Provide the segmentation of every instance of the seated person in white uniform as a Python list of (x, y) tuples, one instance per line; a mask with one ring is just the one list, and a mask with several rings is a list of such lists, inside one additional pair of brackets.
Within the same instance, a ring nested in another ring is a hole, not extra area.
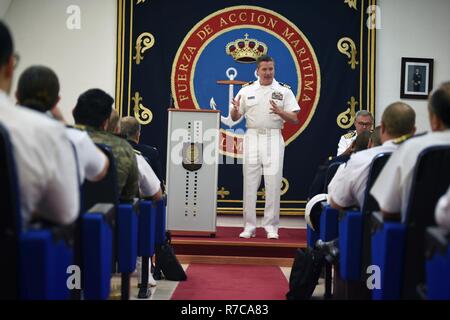
[[(139, 197), (143, 199), (148, 199), (158, 201), (163, 197), (162, 191), (160, 187), (161, 184), (159, 179), (140, 151), (136, 149), (130, 144), (133, 148), (135, 153), (138, 167), (139, 179), (138, 183), (139, 185)], [(107, 124), (106, 130), (111, 133), (125, 140), (127, 139), (127, 135), (122, 133), (121, 122), (118, 112), (113, 108)]]
[(41, 218), (56, 224), (68, 224), (75, 221), (79, 213), (79, 189), (77, 173), (77, 166), (73, 149), (62, 124), (44, 115), (20, 106), (15, 106), (8, 96), (10, 91), (16, 62), (11, 34), (5, 25), (0, 20), (0, 121), (6, 128), (11, 139), (18, 178), (22, 219), (25, 227), (33, 219)]
[[(26, 69), (20, 76), (16, 93), (17, 102), (26, 107), (42, 113), (50, 112), (52, 114), (60, 114), (57, 104), (60, 100), (59, 91), (59, 82), (56, 74), (50, 68), (43, 66), (33, 66)], [(86, 179), (90, 181), (99, 181), (106, 175), (109, 165), (109, 160), (104, 154), (93, 142), (86, 132), (70, 127), (66, 127), (67, 133), (73, 145), (77, 155), (80, 184)]]
[(397, 151), (393, 153), (378, 177), (371, 190), (371, 193), (377, 201), (385, 219), (399, 220), (404, 221), (406, 216), (406, 209), (412, 182), (413, 171), (420, 153), (425, 149), (431, 146), (444, 145), (450, 145), (450, 81), (442, 85), (430, 95), (428, 104), (429, 118), (432, 132), (420, 136), (414, 137), (404, 142)]
[(355, 118), (355, 122), (354, 122), (356, 130), (351, 131), (346, 134), (342, 135), (338, 144), (337, 156), (344, 154), (351, 154), (352, 152), (351, 147), (353, 142), (356, 138), (357, 135), (365, 131), (371, 131), (373, 124), (373, 117), (371, 113), (365, 110), (361, 110), (356, 113)]
[(380, 134), (382, 145), (358, 152), (352, 155), (346, 164), (342, 164), (339, 168), (334, 177), (328, 186), (329, 202), (331, 207), (341, 209), (354, 206), (362, 208), (364, 201), (364, 197), (371, 163), (375, 156), (381, 153), (395, 151), (403, 137), (413, 135), (415, 131), (415, 112), (410, 106), (401, 102), (397, 102), (388, 106), (384, 111), (382, 116)]

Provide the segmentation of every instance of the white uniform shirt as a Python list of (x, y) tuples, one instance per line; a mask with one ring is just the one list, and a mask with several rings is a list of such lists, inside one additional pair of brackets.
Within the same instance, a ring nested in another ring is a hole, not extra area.
[(56, 223), (65, 224), (71, 223), (77, 218), (79, 211), (79, 189), (76, 163), (73, 148), (67, 136), (65, 128), (62, 124), (38, 112), (14, 105), (5, 93), (0, 90), (0, 120), (9, 132), (13, 147), (19, 184), (21, 208), (24, 226), (30, 221), (33, 213), (37, 213), (36, 217), (40, 217)]
[(418, 156), (422, 151), (428, 147), (436, 145), (450, 145), (450, 130), (439, 132), (431, 132), (423, 136), (416, 137), (404, 142), (396, 152), (394, 152), (384, 167), (371, 190), (371, 193), (377, 201), (382, 210), (391, 213), (401, 213), (402, 221), (405, 221), (405, 216), (409, 193), (411, 188), (413, 172), (417, 161)]
[(445, 194), (440, 198), (436, 207), (435, 214), (435, 218), (438, 226), (442, 227), (448, 230), (450, 230), (450, 188), (449, 188), (446, 194)]
[(241, 115), (245, 115), (247, 128), (263, 128), (282, 129), (284, 121), (282, 118), (275, 114), (270, 113), (271, 104), (269, 100), (274, 100), (277, 106), (287, 112), (299, 111), (300, 108), (291, 89), (282, 85), (274, 79), (271, 85), (265, 86), (261, 86), (258, 80), (253, 83), (245, 86), (238, 92), (236, 98), (240, 96), (240, 103), (239, 112)]
[(83, 131), (73, 128), (67, 128), (67, 133), (70, 140), (73, 144), (75, 148), (77, 155), (79, 174), (81, 184), (85, 178), (90, 181), (93, 181), (103, 170), (105, 166), (107, 158), (102, 151), (97, 148), (87, 133)]
[(136, 158), (138, 167), (139, 175), (139, 189), (141, 197), (149, 197), (155, 195), (160, 189), (160, 181), (157, 177), (152, 168), (141, 154), (136, 154)]
[(338, 169), (335, 175), (328, 186), (328, 194), (338, 206), (345, 207), (358, 206), (362, 208), (364, 200), (368, 177), (371, 163), (375, 156), (382, 153), (395, 151), (398, 147), (392, 140), (388, 140), (380, 146), (360, 151), (351, 155), (351, 156), (347, 163), (341, 165)]
[(348, 149), (357, 136), (356, 134), (356, 130), (354, 131), (341, 136), (340, 140), (338, 144), (337, 156), (341, 155), (344, 152)]

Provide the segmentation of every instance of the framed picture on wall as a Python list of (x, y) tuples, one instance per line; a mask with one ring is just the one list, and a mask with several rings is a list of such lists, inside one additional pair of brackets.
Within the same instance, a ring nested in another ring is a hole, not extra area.
[(433, 59), (421, 58), (411, 58), (403, 57), (401, 65), (401, 78), (400, 97), (408, 99), (427, 99), (430, 92), (433, 86)]

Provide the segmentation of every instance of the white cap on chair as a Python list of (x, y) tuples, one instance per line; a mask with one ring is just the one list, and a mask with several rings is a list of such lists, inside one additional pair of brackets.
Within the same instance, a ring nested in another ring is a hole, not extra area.
[(324, 201), (328, 202), (328, 194), (322, 193), (323, 194), (318, 194), (316, 195), (307, 202), (305, 209), (305, 220), (308, 225), (315, 231), (315, 229), (311, 221), (310, 216), (312, 210), (315, 205), (320, 205), (320, 203)]

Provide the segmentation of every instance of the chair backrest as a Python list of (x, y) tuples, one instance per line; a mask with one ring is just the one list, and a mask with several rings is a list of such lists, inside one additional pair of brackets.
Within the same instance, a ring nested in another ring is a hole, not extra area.
[(118, 240), (117, 217), (119, 210), (120, 193), (119, 193), (117, 173), (115, 158), (111, 149), (111, 148), (103, 144), (96, 144), (104, 153), (109, 158), (109, 165), (108, 172), (102, 180), (95, 182), (85, 181), (82, 188), (83, 192), (82, 193), (83, 203), (82, 208), (84, 213), (85, 212), (98, 203), (108, 203), (113, 204), (114, 208), (113, 231), (113, 261), (112, 261), (114, 273), (116, 269), (115, 261), (117, 260)]
[(341, 164), (346, 163), (344, 162), (335, 162), (331, 164), (330, 164), (327, 169), (326, 174), (325, 182), (323, 191), (324, 193), (328, 193), (327, 187), (333, 178), (336, 173), (338, 169)]
[(379, 210), (379, 206), (377, 202), (374, 197), (370, 194), (370, 190), (372, 187), (381, 171), (391, 155), (390, 151), (385, 153), (381, 153), (375, 156), (371, 163), (368, 177), (366, 187), (363, 206), (362, 210), (363, 218), (362, 258), (361, 271), (361, 279), (365, 280), (367, 276), (366, 272), (367, 268), (371, 263), (371, 213)]
[(435, 146), (429, 147), (421, 152), (419, 156), (414, 170), (412, 183), (407, 206), (405, 223), (406, 227), (405, 252), (402, 291), (402, 297), (408, 299), (414, 299), (419, 298), (417, 290), (417, 284), (425, 282), (425, 231), (427, 227), (436, 225), (434, 217), (434, 210), (437, 202), (440, 196), (445, 193), (450, 182), (450, 145), (445, 146)]
[(5, 299), (16, 299), (19, 297), (18, 284), (18, 251), (19, 237), (21, 230), (20, 200), (18, 184), (12, 146), (10, 140), (9, 135), (5, 127), (0, 122), (0, 191), (0, 211), (2, 216), (0, 220), (0, 253), (2, 257), (0, 260), (0, 274), (2, 277), (2, 283), (0, 293), (0, 300)]
[(98, 203), (112, 203), (115, 208), (115, 212), (117, 212), (120, 197), (118, 187), (117, 174), (115, 160), (114, 156), (111, 149), (107, 146), (102, 144), (96, 144), (104, 153), (108, 157), (109, 161), (109, 166), (108, 171), (106, 175), (102, 180), (95, 182), (85, 181), (82, 188), (83, 192), (83, 197), (82, 212), (84, 212), (92, 207)]

